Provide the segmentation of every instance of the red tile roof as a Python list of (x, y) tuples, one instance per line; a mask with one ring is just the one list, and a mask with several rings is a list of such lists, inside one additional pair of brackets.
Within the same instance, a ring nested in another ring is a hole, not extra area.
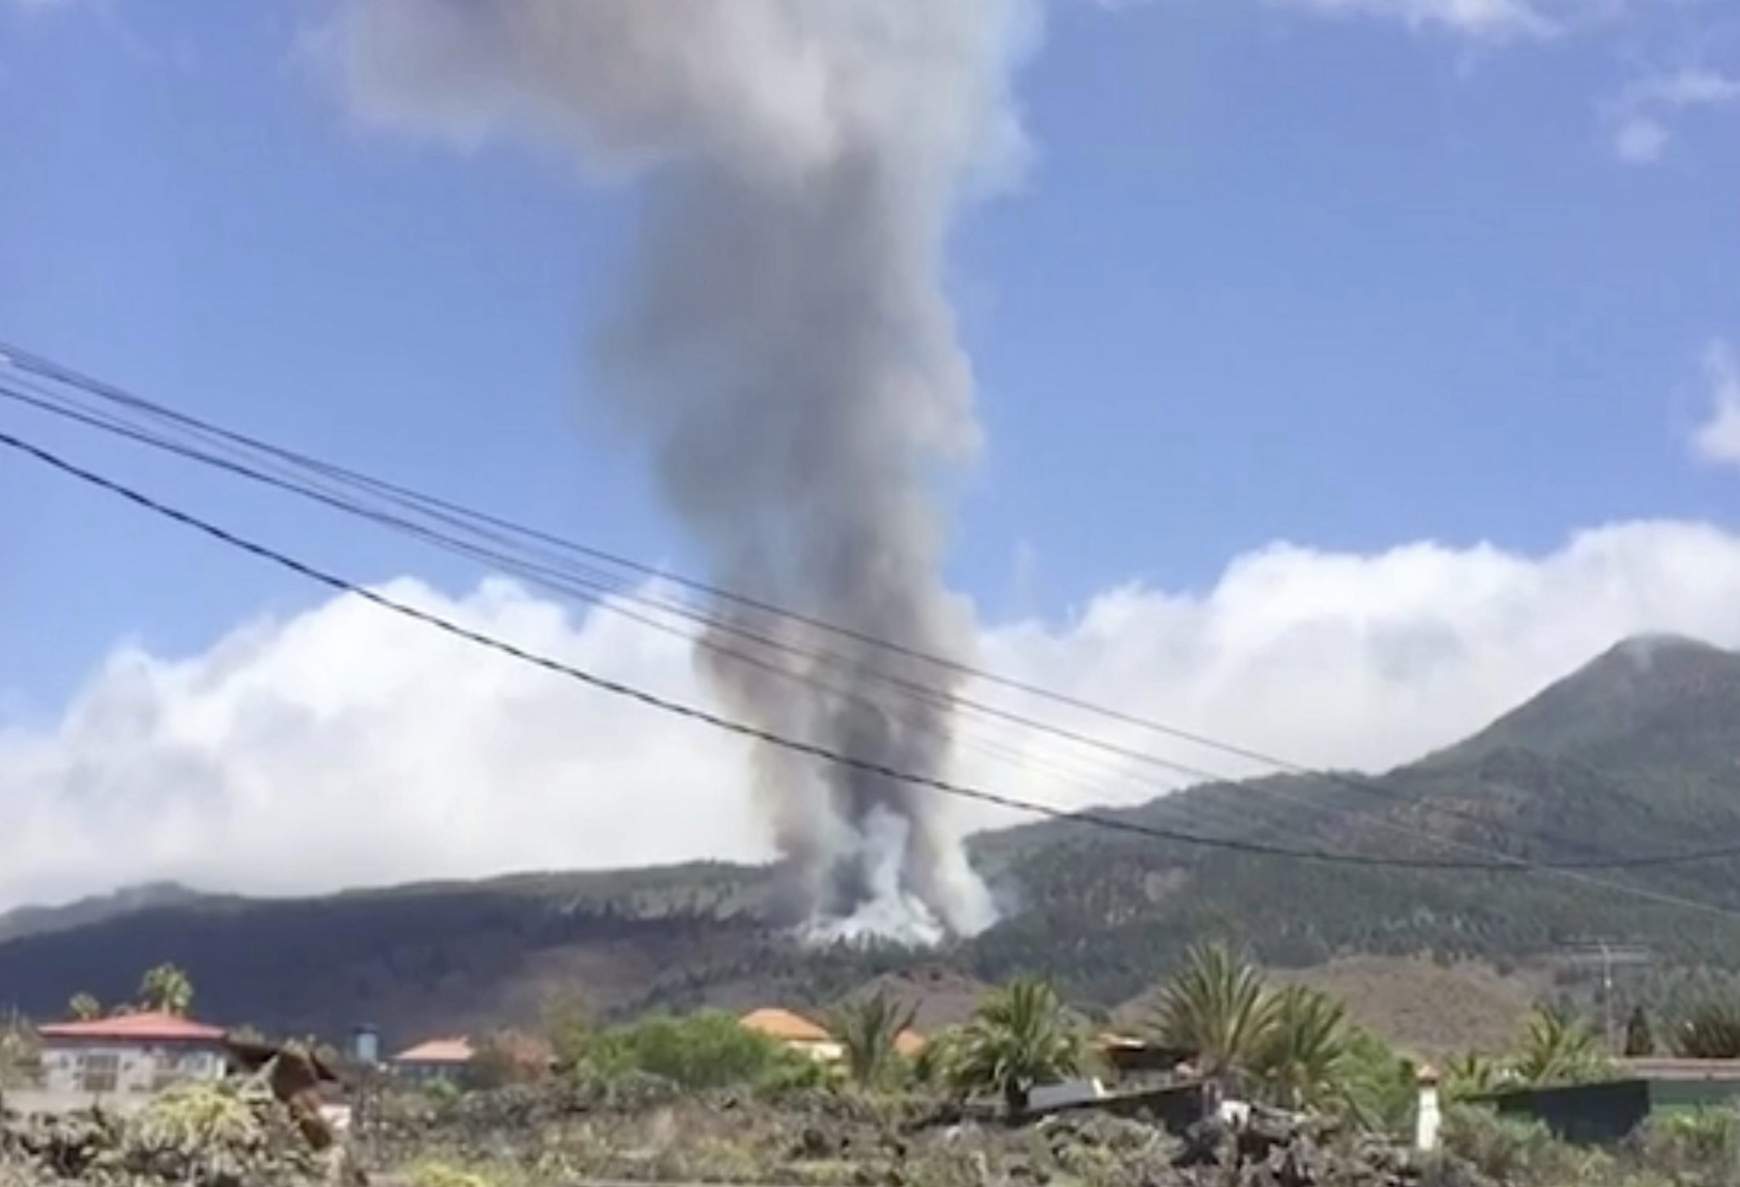
[(392, 1062), (401, 1063), (464, 1064), (470, 1062), (475, 1054), (469, 1039), (462, 1037), (450, 1037), (427, 1040), (403, 1051), (392, 1057)]
[(217, 1042), (227, 1033), (223, 1028), (198, 1023), (183, 1017), (161, 1012), (143, 1012), (94, 1020), (44, 1025), (37, 1029), (42, 1037), (53, 1039), (79, 1039), (142, 1042)]

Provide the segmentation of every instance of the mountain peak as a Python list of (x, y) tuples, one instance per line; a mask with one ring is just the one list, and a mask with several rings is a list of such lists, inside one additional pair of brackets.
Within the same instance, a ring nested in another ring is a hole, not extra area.
[(1453, 750), (1463, 756), (1505, 747), (1629, 766), (1674, 757), (1674, 747), (1692, 747), (1696, 752), (1718, 757), (1740, 755), (1740, 655), (1699, 640), (1675, 634), (1640, 634), (1623, 639), (1582, 667), (1554, 683)]

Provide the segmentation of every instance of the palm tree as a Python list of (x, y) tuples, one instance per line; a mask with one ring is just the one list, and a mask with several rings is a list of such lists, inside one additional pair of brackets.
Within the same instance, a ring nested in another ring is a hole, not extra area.
[(1223, 944), (1215, 943), (1192, 948), (1184, 968), (1163, 988), (1150, 1027), (1163, 1045), (1195, 1052), (1200, 1071), (1210, 1079), (1225, 1080), (1246, 1070), (1269, 1035), (1276, 1002), (1266, 991), (1262, 975), (1253, 965), (1237, 957)]
[(1067, 1022), (1060, 999), (1050, 985), (1037, 979), (1021, 978), (988, 996), (979, 1006), (973, 1019), (962, 1035), (954, 1072), (958, 1086), (968, 1090), (995, 1090), (1001, 1094), (1011, 1115), (1025, 1109), (1028, 1092), (1036, 1084), (1055, 1081), (1080, 1070), (1083, 1048), (1081, 1036)]
[(1443, 1073), (1443, 1096), (1452, 1101), (1493, 1092), (1502, 1086), (1507, 1078), (1507, 1069), (1491, 1058), (1471, 1049), (1446, 1061)]
[(831, 1016), (829, 1029), (843, 1051), (846, 1070), (851, 1080), (861, 1086), (869, 1086), (885, 1082), (898, 1065), (897, 1037), (912, 1026), (916, 1013), (916, 1006), (904, 1006), (879, 989), (875, 994), (841, 1007)]
[(1270, 996), (1267, 1030), (1252, 1052), (1249, 1068), (1271, 1099), (1292, 1110), (1320, 1106), (1340, 1089), (1340, 1073), (1350, 1045), (1345, 1006), (1319, 991), (1295, 984)]
[(1536, 1085), (1578, 1082), (1598, 1078), (1607, 1062), (1595, 1033), (1564, 1010), (1537, 1008), (1529, 1023), (1522, 1047), (1514, 1066), (1515, 1074), (1526, 1083)]
[(102, 1009), (99, 1000), (87, 992), (77, 992), (67, 1002), (67, 1013), (70, 1018), (79, 1021), (90, 1021), (102, 1017)]
[(193, 984), (185, 972), (173, 964), (163, 963), (147, 971), (142, 978), (139, 991), (142, 1008), (177, 1015), (185, 1015), (191, 1007), (194, 995)]

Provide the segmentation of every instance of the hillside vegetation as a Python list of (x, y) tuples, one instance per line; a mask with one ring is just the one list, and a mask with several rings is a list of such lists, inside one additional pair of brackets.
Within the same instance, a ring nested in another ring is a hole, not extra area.
[[(1306, 968), (1358, 956), (1484, 962), (1502, 972), (1590, 933), (1649, 944), (1663, 967), (1740, 963), (1740, 918), (1663, 900), (1685, 898), (1740, 913), (1740, 860), (1588, 873), (1426, 871), (1261, 858), (1052, 822), (974, 837), (974, 861), (1022, 907), (978, 938), (918, 954), (894, 948), (803, 950), (768, 919), (772, 871), (714, 863), (605, 873), (531, 875), (476, 883), (430, 884), (295, 900), (185, 897), (104, 903), (78, 919), (53, 911), (1, 917), (0, 986), (28, 1014), (54, 1015), (76, 990), (107, 1000), (130, 989), (138, 969), (168, 959), (187, 969), (200, 986), (202, 1013), (286, 1030), (340, 1033), (361, 1020), (384, 1024), (388, 1039), (536, 1017), (550, 993), (576, 986), (605, 1015), (663, 1006), (829, 1003), (875, 977), (927, 975), (939, 984), (978, 985), (1032, 972), (1051, 977), (1072, 1001), (1109, 1007), (1143, 994), (1206, 935), (1232, 940), (1275, 968)], [(1120, 813), (1133, 820), (1337, 852), (1442, 859), (1507, 855), (1525, 861), (1584, 861), (1705, 849), (1740, 837), (1740, 657), (1683, 639), (1626, 641), (1465, 741), (1377, 778), (1298, 776), (1197, 788)], [(1431, 841), (1447, 836), (1479, 853)]]

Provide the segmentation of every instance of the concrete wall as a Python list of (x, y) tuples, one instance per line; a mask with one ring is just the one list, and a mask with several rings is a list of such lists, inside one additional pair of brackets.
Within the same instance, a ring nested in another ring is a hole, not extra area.
[(107, 1041), (47, 1041), (42, 1046), (43, 1088), (52, 1093), (91, 1096), (124, 1096), (149, 1093), (183, 1080), (216, 1080), (225, 1073), (224, 1049), (217, 1043), (146, 1043)]

